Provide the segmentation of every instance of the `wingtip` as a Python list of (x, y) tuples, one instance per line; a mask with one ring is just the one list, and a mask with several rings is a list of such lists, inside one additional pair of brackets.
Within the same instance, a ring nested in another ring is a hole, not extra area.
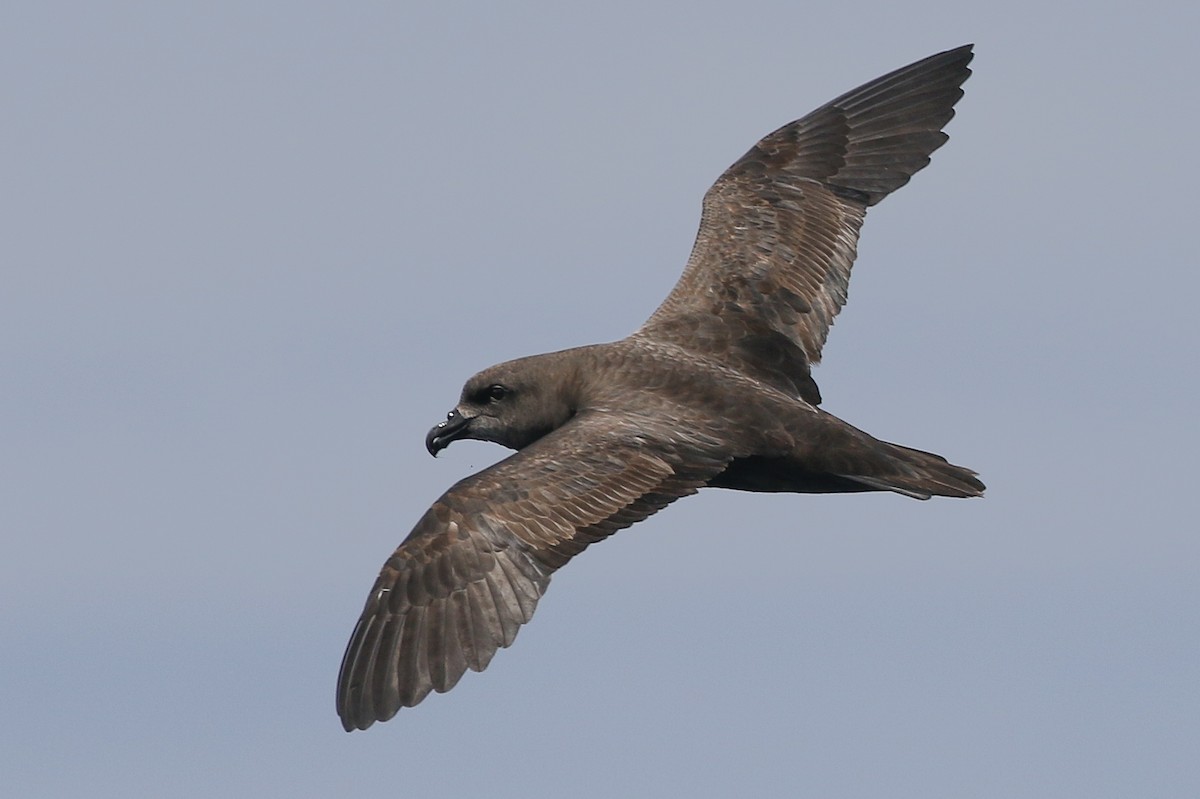
[(929, 59), (947, 58), (948, 60), (961, 59), (965, 61), (970, 61), (974, 54), (975, 43), (967, 43), (941, 52), (929, 57)]

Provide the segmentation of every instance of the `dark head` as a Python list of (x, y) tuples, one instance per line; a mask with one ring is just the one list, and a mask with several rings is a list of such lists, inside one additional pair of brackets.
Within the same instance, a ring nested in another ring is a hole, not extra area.
[(577, 407), (577, 372), (570, 360), (560, 357), (568, 353), (553, 353), (510, 361), (488, 368), (468, 380), (463, 389), (458, 405), (447, 415), (447, 419), (431, 429), (426, 439), (427, 450), (435, 455), (455, 440), (467, 438), (494, 442), (513, 449), (521, 449), (562, 425), (574, 415)]

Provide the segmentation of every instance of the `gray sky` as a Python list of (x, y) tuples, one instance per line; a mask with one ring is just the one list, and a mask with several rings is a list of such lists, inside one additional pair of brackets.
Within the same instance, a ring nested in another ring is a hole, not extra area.
[[(433, 795), (540, 796), (1120, 797), (1200, 795), (1200, 559), (1193, 467), (1199, 442), (1195, 248), (1197, 6), (1154, 3), (1099, 14), (1087, 3), (604, 4), (603, 10), (521, 2), (501, 4), (10, 4), (0, 20), (2, 281), (0, 285), (0, 608), (0, 794), (25, 797)], [(692, 242), (703, 190), (760, 136), (871, 77), (968, 40), (977, 43), (975, 74), (933, 165), (868, 215), (851, 292), (817, 373), (827, 409), (869, 432), (977, 468), (990, 489), (984, 501), (919, 503), (896, 496), (761, 496), (708, 490), (593, 548), (558, 574), (534, 621), (484, 673), (366, 733), (343, 734), (332, 701), (341, 652), (380, 564), (442, 489), (505, 454), (495, 446), (462, 442), (432, 461), (421, 442), (473, 371), (502, 359), (626, 335), (674, 284)]]

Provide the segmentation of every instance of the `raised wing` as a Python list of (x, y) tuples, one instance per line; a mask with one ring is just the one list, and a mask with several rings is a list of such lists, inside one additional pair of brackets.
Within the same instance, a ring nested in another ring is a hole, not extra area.
[(865, 84), (765, 137), (724, 173), (705, 195), (699, 233), (684, 274), (671, 293), (636, 335), (667, 341), (702, 352), (817, 405), (821, 399), (809, 367), (818, 361), (831, 324), (845, 302), (859, 231), (867, 209), (904, 184), (929, 162), (929, 155), (948, 140), (941, 128), (954, 116), (953, 106), (962, 95), (961, 85), (970, 74), (971, 44), (930, 57)]
[(627, 420), (609, 413), (587, 412), (507, 459), (456, 484), (433, 505), (383, 567), (346, 650), (339, 677), (336, 707), (346, 730), (363, 729), (423, 700), (430, 691), (444, 692), (453, 687), (468, 668), (482, 672), (496, 651), (513, 643), (520, 625), (528, 622), (554, 571), (589, 545), (644, 518), (681, 496), (691, 494), (724, 468), (731, 456), (720, 453), (723, 444), (698, 433), (655, 436), (652, 422)]

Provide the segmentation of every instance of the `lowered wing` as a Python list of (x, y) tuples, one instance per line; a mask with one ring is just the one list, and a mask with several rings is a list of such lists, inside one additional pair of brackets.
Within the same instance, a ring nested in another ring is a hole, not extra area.
[(416, 705), (431, 691), (445, 692), (454, 686), (467, 669), (482, 672), (498, 649), (512, 644), (521, 625), (529, 621), (552, 573), (589, 545), (650, 515), (676, 499), (695, 492), (729, 463), (721, 443), (697, 432), (682, 432), (644, 418), (633, 420), (606, 412), (587, 412), (503, 461), (457, 483), (434, 503), (383, 567), (346, 650), (338, 682), (337, 709), (346, 730), (361, 729), (394, 716), (400, 708)]

